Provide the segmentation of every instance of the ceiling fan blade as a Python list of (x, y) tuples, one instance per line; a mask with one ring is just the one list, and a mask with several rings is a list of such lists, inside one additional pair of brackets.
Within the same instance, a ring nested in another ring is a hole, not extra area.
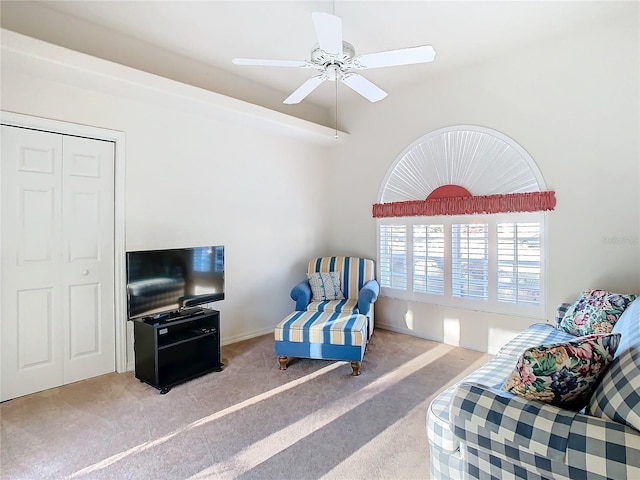
[(370, 101), (375, 102), (381, 100), (387, 96), (386, 92), (362, 76), (356, 73), (346, 73), (341, 77), (341, 81), (358, 93)]
[(241, 58), (233, 58), (232, 63), (236, 65), (257, 66), (266, 66), (289, 67), (307, 67), (309, 62), (303, 61), (279, 60), (256, 59)]
[(382, 52), (360, 55), (354, 58), (354, 65), (358, 68), (374, 68), (424, 63), (433, 61), (435, 57), (435, 50), (430, 46), (419, 46)]
[(332, 54), (340, 55), (343, 51), (342, 38), (342, 21), (340, 17), (330, 14), (322, 12), (313, 12), (312, 17), (314, 24), (320, 48), (326, 52)]
[(283, 103), (288, 104), (297, 104), (305, 98), (322, 83), (326, 80), (326, 76), (322, 75), (318, 75), (310, 78), (304, 83), (288, 97), (284, 101)]

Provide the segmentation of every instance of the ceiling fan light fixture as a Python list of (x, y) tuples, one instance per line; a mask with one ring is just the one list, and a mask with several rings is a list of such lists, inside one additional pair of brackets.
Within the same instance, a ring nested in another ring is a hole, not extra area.
[(331, 64), (333, 65), (327, 65), (325, 73), (328, 81), (335, 81), (341, 77), (342, 77), (341, 67), (337, 64)]

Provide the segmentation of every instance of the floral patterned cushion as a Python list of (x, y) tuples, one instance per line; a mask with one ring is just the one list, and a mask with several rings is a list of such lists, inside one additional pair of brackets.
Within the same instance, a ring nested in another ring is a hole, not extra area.
[(567, 310), (559, 326), (569, 333), (578, 336), (607, 333), (611, 332), (615, 323), (626, 308), (631, 303), (635, 300), (636, 295), (630, 294), (619, 294), (613, 293), (603, 290), (587, 290), (580, 295), (576, 301)]
[(567, 409), (578, 410), (585, 406), (598, 379), (606, 370), (613, 358), (622, 335), (617, 334), (593, 335), (578, 338), (569, 342), (538, 346), (525, 350), (518, 360), (515, 368), (502, 387), (502, 389), (532, 400), (537, 400)]
[(323, 301), (340, 300), (344, 299), (344, 296), (340, 286), (340, 272), (335, 271), (333, 272), (322, 272), (308, 273), (307, 275), (312, 293), (312, 301)]

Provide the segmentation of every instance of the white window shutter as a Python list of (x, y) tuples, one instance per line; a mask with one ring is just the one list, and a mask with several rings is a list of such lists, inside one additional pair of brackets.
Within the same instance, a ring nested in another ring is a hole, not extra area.
[(499, 223), (497, 227), (498, 255), (498, 302), (520, 304), (539, 305), (541, 297), (541, 257), (540, 224), (536, 222), (532, 223)]
[(454, 297), (485, 301), (488, 300), (488, 224), (453, 224), (451, 229), (452, 241), (452, 293)]
[(379, 252), (380, 286), (400, 290), (406, 290), (407, 286), (407, 225), (397, 225), (381, 224), (379, 232)]
[(413, 266), (413, 291), (435, 295), (444, 295), (444, 225), (440, 224), (432, 225), (413, 225), (413, 244), (412, 248)]

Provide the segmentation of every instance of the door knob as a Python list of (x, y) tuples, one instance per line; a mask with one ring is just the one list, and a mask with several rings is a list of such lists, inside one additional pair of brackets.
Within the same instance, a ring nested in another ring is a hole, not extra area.
[(89, 270), (84, 270), (81, 272), (83, 276), (87, 276), (89, 274)]

